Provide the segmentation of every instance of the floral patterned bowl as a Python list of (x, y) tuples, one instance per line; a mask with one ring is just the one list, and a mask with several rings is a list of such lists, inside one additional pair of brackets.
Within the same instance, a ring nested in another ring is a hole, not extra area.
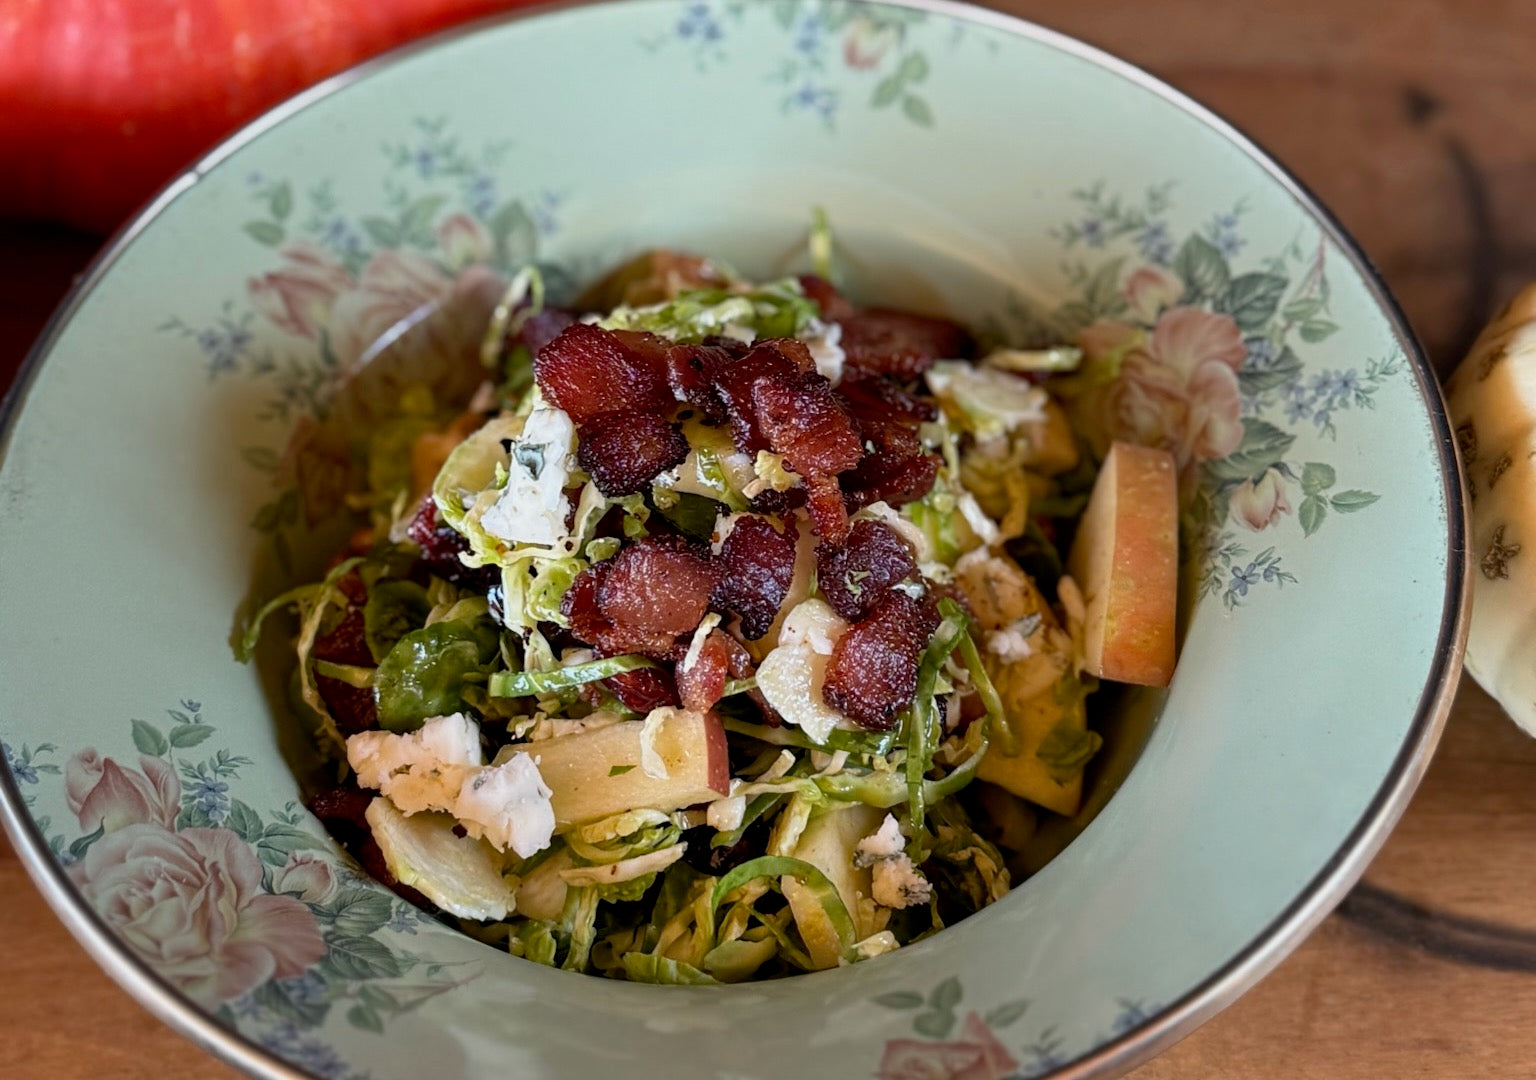
[[(0, 726), (5, 824), (42, 890), (95, 958), (155, 1013), (251, 1074), (270, 1077), (671, 1076), (1081, 1077), (1121, 1069), (1189, 1031), (1274, 965), (1342, 894), (1383, 839), (1428, 762), (1459, 670), (1464, 624), (1463, 510), (1452, 443), (1432, 377), (1388, 295), (1346, 236), (1294, 181), (1222, 121), (1131, 67), (1036, 27), (952, 4), (647, 0), (559, 10), (451, 35), (323, 85), (249, 128), (174, 183), (105, 253), (55, 320), (8, 404), (0, 476)], [(1101, 428), (1175, 449), (1190, 497), (1187, 630), (1177, 675), (1150, 734), (1119, 790), (1055, 861), (984, 913), (877, 962), (770, 984), (676, 989), (576, 978), (510, 957), (422, 917), (356, 871), (300, 804), (285, 730), (258, 672), (233, 662), (225, 638), (257, 563), (303, 562), (307, 530), (335, 507), (334, 460), (283, 457), (290, 428), (326, 406), (326, 388), (385, 328), (531, 259), (574, 281), (641, 245), (672, 244), (716, 253), (759, 275), (783, 268), (816, 204), (827, 208), (864, 293), (946, 311), (1015, 341), (1076, 339), (1121, 377), (1099, 393)]]

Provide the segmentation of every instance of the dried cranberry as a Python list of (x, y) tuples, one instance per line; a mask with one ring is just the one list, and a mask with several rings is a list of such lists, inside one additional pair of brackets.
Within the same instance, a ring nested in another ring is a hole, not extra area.
[(378, 727), (376, 699), (371, 687), (358, 687), (344, 681), (321, 675), (315, 675), (316, 688), (340, 731), (346, 736)]
[(641, 668), (610, 677), (603, 681), (603, 685), (628, 708), (643, 714), (662, 707), (676, 707), (679, 703), (678, 690), (671, 675), (664, 668)]
[(452, 527), (439, 521), (438, 510), (434, 497), (429, 494), (424, 497), (406, 530), (407, 537), (420, 547), (422, 563), (429, 572), (452, 584), (482, 592), (488, 591), (500, 582), (500, 571), (496, 566), (467, 567), (458, 556), (469, 550), (468, 541)]

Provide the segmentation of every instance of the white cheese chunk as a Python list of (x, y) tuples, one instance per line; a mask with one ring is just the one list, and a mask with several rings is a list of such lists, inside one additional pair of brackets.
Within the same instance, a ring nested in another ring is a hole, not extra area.
[(545, 785), (533, 759), (524, 751), (498, 766), (473, 770), (465, 777), (455, 802), (449, 809), (472, 837), (482, 837), (499, 850), (510, 849), (523, 859), (549, 846), (556, 825), (551, 802), (551, 790)]
[(714, 801), (707, 805), (705, 822), (711, 827), (721, 832), (730, 832), (740, 827), (745, 817), (746, 797), (741, 795), (731, 795)]
[(489, 768), (483, 764), (478, 725), (462, 713), (428, 719), (419, 730), (404, 735), (374, 730), (351, 736), (347, 743), (348, 758), (360, 786), (380, 791), (403, 815), (442, 810), (454, 816), (471, 837), (483, 838), (499, 850), (511, 849), (524, 858), (550, 845), (555, 823), (548, 789), (528, 753), (517, 753)]
[(569, 482), (571, 450), (575, 432), (571, 419), (562, 409), (539, 407), (530, 412), (521, 436), (512, 441), (507, 466), (507, 482), (494, 504), (483, 515), (480, 523), (485, 532), (509, 543), (555, 546), (568, 535), (567, 522), (571, 506), (563, 491)]
[(464, 769), (483, 765), (478, 725), (462, 712), (428, 719), (413, 733), (399, 734), (383, 731), (364, 731), (347, 739), (347, 757), (361, 787), (381, 791), (387, 784), (408, 776), (443, 787), (456, 787)]
[(1041, 627), (1043, 620), (1039, 613), (1033, 613), (1018, 620), (1001, 629), (989, 632), (986, 636), (986, 648), (1006, 664), (1026, 659), (1034, 654), (1034, 647), (1030, 640)]
[(928, 903), (932, 895), (932, 885), (923, 877), (904, 850), (905, 841), (894, 815), (887, 814), (878, 830), (858, 843), (855, 849), (854, 866), (870, 867), (872, 874), (871, 894), (876, 903), (887, 908), (901, 908)]
[(845, 722), (844, 715), (824, 702), (822, 694), (827, 666), (836, 641), (849, 626), (821, 599), (807, 599), (791, 610), (784, 622), (777, 646), (765, 656), (757, 671), (758, 688), (773, 708), (788, 722), (798, 726), (815, 742), (823, 744), (834, 728)]
[(838, 322), (826, 323), (813, 318), (803, 329), (799, 336), (810, 352), (817, 372), (834, 384), (838, 383), (842, 376), (846, 359), (845, 351), (841, 347), (842, 327)]

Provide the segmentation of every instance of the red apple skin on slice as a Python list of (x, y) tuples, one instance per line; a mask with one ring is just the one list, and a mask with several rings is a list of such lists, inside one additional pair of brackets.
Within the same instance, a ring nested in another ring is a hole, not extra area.
[(641, 735), (645, 721), (627, 721), (587, 731), (507, 748), (532, 755), (551, 794), (557, 835), (578, 824), (645, 807), (666, 812), (714, 800), (729, 793), (730, 772), (725, 730), (716, 715), (669, 708), (653, 743), (668, 775), (664, 780), (648, 775), (642, 766)]
[(1178, 563), (1178, 515), (1177, 468), (1171, 453), (1116, 441), (1105, 458), (1070, 552), (1067, 569), (1082, 592), (1086, 607), (1084, 634), (1085, 666), (1091, 674), (1108, 680), (1151, 686), (1167, 686), (1174, 670)]

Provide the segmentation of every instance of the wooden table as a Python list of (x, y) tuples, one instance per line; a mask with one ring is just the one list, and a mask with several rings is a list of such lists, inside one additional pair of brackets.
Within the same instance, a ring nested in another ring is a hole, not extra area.
[[(1442, 372), (1450, 369), (1493, 306), (1536, 271), (1536, 113), (1525, 94), (1536, 96), (1536, 5), (1518, 0), (1292, 0), (1284, 5), (1178, 0), (1107, 0), (1070, 5), (1061, 0), (995, 0), (997, 5), (1100, 44), (1174, 82), (1234, 120), (1295, 170), (1341, 218), (1381, 267)], [(1463, 687), (1438, 757), (1401, 825), (1352, 897), (1275, 974), (1205, 1028), (1135, 1074), (1136, 1080), (1220, 1080), (1530, 1078), (1536, 1073), (1536, 747), (1471, 681)], [(153, 1020), (102, 975), (52, 917), (0, 839), (0, 897), (8, 934), (1, 940), (0, 1075), (21, 1080), (174, 1080), (232, 1076)], [(0, 383), (97, 242), (57, 231), (0, 226)]]

